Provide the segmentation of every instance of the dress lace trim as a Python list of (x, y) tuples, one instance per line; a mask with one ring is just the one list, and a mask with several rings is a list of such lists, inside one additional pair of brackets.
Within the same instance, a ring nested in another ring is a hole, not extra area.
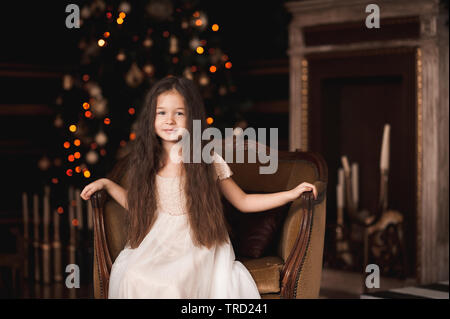
[(219, 179), (222, 180), (228, 178), (233, 175), (233, 173), (230, 168), (226, 162), (221, 156), (216, 153), (214, 153), (214, 161), (213, 161), (215, 169)]

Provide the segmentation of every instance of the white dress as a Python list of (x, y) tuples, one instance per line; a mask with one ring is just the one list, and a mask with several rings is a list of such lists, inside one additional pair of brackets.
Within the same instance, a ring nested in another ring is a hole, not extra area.
[[(156, 213), (157, 219), (149, 232), (138, 247), (132, 250), (128, 244), (122, 250), (112, 265), (108, 294), (109, 298), (159, 298), (172, 299), (177, 298), (188, 299), (192, 298), (247, 299), (257, 299), (261, 298), (256, 285), (250, 273), (241, 262), (235, 260), (235, 255), (231, 244), (226, 243), (212, 248), (194, 246), (185, 208), (185, 196), (181, 189), (179, 177), (162, 177), (157, 174), (156, 179), (159, 195), (158, 209)], [(215, 153), (214, 164), (219, 179), (228, 178), (233, 174), (225, 161)]]

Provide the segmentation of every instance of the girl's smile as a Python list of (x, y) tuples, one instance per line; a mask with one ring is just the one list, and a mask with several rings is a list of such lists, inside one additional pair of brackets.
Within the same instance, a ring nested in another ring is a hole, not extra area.
[(169, 133), (173, 133), (177, 132), (177, 128), (173, 128), (171, 129), (163, 129), (163, 131)]

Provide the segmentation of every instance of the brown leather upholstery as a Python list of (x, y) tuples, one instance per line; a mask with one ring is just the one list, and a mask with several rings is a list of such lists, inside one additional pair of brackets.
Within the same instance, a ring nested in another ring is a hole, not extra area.
[[(229, 233), (230, 237), (236, 256), (254, 258), (260, 258), (269, 255), (278, 255), (276, 248), (278, 242), (281, 235), (282, 226), (292, 203), (285, 204), (279, 207), (255, 214), (242, 213), (223, 197), (224, 210), (227, 221), (230, 226)], [(248, 191), (246, 193), (253, 193)]]
[[(318, 199), (314, 200), (311, 192), (305, 193), (292, 203), (283, 224), (274, 256), (267, 256), (259, 258), (248, 258), (236, 256), (249, 270), (257, 285), (262, 298), (317, 298), (319, 293), (322, 269), (322, 261), (325, 229), (326, 201), (327, 167), (323, 159), (319, 154), (311, 152), (279, 152), (278, 170), (275, 174), (267, 175), (259, 174), (259, 163), (229, 163), (230, 167), (233, 172), (233, 180), (246, 192), (277, 192), (291, 189), (303, 182), (315, 183), (319, 193)], [(125, 217), (126, 211), (113, 200), (103, 191), (95, 193), (91, 200), (94, 208), (95, 251), (94, 270), (94, 289), (96, 298), (107, 298), (107, 289), (111, 264), (124, 246), (125, 242), (124, 233)], [(123, 171), (116, 169), (109, 177), (125, 187)]]
[(279, 294), (281, 289), (280, 284), (280, 274), (284, 264), (284, 261), (280, 257), (276, 256), (268, 256), (255, 259), (252, 259), (243, 257), (241, 258), (236, 258), (243, 263), (250, 272), (257, 285), (260, 294), (275, 293)]

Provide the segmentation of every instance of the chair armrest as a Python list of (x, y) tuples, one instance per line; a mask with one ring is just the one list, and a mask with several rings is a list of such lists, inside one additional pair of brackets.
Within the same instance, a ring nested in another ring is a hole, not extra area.
[(326, 196), (326, 191), (327, 185), (325, 182), (319, 181), (317, 181), (312, 184), (315, 186), (318, 193), (318, 195), (316, 199), (313, 199), (313, 204), (316, 205), (320, 204), (325, 200)]
[[(94, 212), (93, 216), (94, 228), (94, 250), (96, 269), (94, 269), (94, 276), (98, 276), (99, 290), (99, 295), (94, 296), (97, 298), (107, 298), (108, 296), (109, 277), (112, 266), (112, 261), (107, 243), (104, 222), (104, 206), (107, 196), (106, 190), (102, 190), (95, 193), (91, 196), (91, 202)], [(94, 279), (94, 283), (97, 281)]]
[[(321, 236), (323, 241), (324, 234), (324, 225), (326, 197), (326, 183), (321, 181), (316, 181), (314, 184), (318, 192), (318, 197), (314, 200), (313, 192), (306, 192), (301, 194), (300, 198), (293, 202), (293, 206), (300, 207), (301, 213), (300, 227), (294, 244), (282, 270), (281, 277), (281, 298), (297, 298), (297, 292), (299, 283), (300, 275), (303, 269), (306, 258), (311, 248), (311, 236), (313, 232), (313, 221), (318, 217), (321, 221), (320, 225), (316, 225), (320, 230), (319, 239)], [(317, 207), (321, 207), (320, 212), (324, 216), (314, 216), (317, 212)], [(319, 253), (320, 260), (323, 253), (323, 243), (318, 247), (322, 246), (322, 249)], [(320, 279), (318, 285), (320, 288)]]

